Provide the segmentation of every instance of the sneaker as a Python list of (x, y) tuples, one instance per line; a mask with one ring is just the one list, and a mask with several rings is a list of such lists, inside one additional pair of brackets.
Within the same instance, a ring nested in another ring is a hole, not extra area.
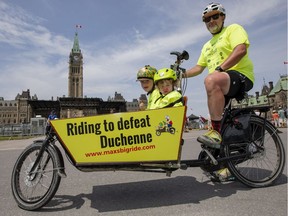
[(236, 180), (234, 176), (232, 175), (228, 169), (229, 168), (224, 168), (214, 172), (213, 178), (211, 178), (211, 181), (216, 182), (221, 182), (234, 181)]
[(212, 148), (220, 149), (220, 144), (222, 141), (221, 135), (216, 131), (215, 130), (211, 130), (206, 133), (198, 137), (197, 140), (198, 142), (203, 143), (203, 144)]

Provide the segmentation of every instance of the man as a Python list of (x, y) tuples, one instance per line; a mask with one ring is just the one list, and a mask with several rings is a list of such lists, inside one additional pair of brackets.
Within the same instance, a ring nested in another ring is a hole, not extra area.
[(58, 119), (57, 118), (56, 111), (53, 109), (49, 115), (47, 120), (46, 131), (46, 136), (50, 131), (51, 127), (50, 120)]
[(248, 56), (248, 49), (250, 45), (247, 34), (243, 27), (237, 24), (234, 24), (224, 27), (224, 22), (226, 18), (226, 12), (223, 6), (218, 3), (210, 3), (204, 10), (202, 14), (202, 19), (212, 36), (210, 40), (204, 44), (199, 58), (197, 64), (186, 72), (186, 77), (193, 77), (202, 73), (207, 66), (209, 72), (204, 82), (207, 95), (209, 112), (213, 129), (209, 131), (205, 134), (198, 137), (198, 141), (212, 148), (220, 148), (221, 139), (220, 130), (220, 125), (225, 104), (225, 100), (243, 95), (244, 91), (246, 92), (253, 88), (254, 78), (253, 65)]
[(286, 118), (284, 109), (280, 106), (278, 111), (279, 117), (280, 128), (281, 127), (286, 127)]

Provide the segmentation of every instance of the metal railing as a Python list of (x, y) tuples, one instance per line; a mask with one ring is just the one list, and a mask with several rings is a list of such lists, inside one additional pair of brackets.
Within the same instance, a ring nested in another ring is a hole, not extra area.
[(29, 136), (40, 135), (44, 135), (45, 133), (46, 124), (44, 125), (23, 124), (7, 124), (5, 125), (0, 125), (0, 136), (11, 136), (9, 137), (16, 136)]

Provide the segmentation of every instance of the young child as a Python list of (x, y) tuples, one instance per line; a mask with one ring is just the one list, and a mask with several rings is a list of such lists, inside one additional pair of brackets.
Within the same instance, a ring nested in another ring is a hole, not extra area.
[[(137, 76), (137, 81), (139, 81), (144, 91), (147, 92), (148, 100), (146, 109), (151, 109), (150, 107), (152, 103), (153, 100), (157, 99), (160, 95), (159, 90), (155, 88), (154, 80), (154, 76), (157, 71), (156, 68), (153, 67), (149, 65), (146, 65), (138, 71)], [(145, 109), (143, 106), (143, 102), (139, 108), (141, 110)], [(139, 104), (140, 106), (140, 103)]]
[(160, 96), (151, 104), (150, 109), (155, 109), (169, 107), (183, 106), (183, 98), (181, 93), (176, 90), (175, 89), (177, 78), (176, 74), (172, 69), (168, 68), (164, 68), (157, 71), (154, 76), (154, 81), (156, 86), (160, 93)]

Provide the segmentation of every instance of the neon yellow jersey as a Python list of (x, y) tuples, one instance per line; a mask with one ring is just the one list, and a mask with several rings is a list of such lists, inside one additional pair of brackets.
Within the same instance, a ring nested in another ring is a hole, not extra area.
[(161, 95), (158, 89), (154, 89), (151, 93), (151, 94), (148, 95), (148, 100), (147, 109), (153, 109), (153, 107), (155, 103), (154, 103)]
[[(233, 24), (226, 27), (224, 27), (220, 33), (213, 36), (213, 38), (206, 43), (203, 47), (199, 58), (197, 64), (203, 67), (207, 67), (210, 73), (216, 70), (214, 69), (218, 66), (230, 55), (235, 47), (240, 44), (246, 44), (248, 48), (250, 44), (247, 34), (243, 27), (237, 24)], [(241, 73), (251, 80), (254, 84), (254, 78), (253, 65), (252, 61), (248, 58), (248, 49), (247, 50), (247, 54), (235, 65), (228, 70), (235, 70)]]
[(172, 107), (176, 107), (183, 106), (183, 105), (182, 101), (180, 101), (182, 98), (182, 94), (175, 90), (176, 91), (173, 91), (164, 96), (160, 94), (160, 96), (154, 101), (152, 103), (150, 107), (150, 109), (155, 109), (164, 108), (168, 106), (173, 103), (176, 103), (172, 105), (174, 106)]

